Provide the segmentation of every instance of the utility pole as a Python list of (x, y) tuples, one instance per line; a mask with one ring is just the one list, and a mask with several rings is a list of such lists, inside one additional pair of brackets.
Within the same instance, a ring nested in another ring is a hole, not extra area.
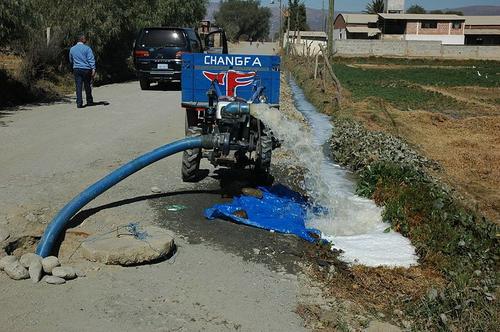
[(333, 0), (329, 0), (329, 9), (328, 24), (327, 28), (328, 38), (328, 54), (330, 57), (333, 53), (334, 42), (333, 38), (334, 26), (334, 7), (335, 1)]
[(322, 27), (324, 32), (327, 32), (326, 27), (326, 23), (325, 6), (325, 0), (322, 0)]
[(283, 33), (282, 18), (283, 14), (282, 9), (282, 0), (279, 0), (279, 43), (280, 43), (279, 48), (281, 51), (283, 44)]
[(287, 42), (286, 47), (286, 55), (290, 54), (289, 53), (290, 41), (290, 12), (288, 8), (286, 15), (287, 19), (287, 27), (286, 38)]

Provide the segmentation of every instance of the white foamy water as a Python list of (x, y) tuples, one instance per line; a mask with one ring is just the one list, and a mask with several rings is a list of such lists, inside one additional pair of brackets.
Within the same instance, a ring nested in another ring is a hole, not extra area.
[(348, 171), (333, 163), (323, 152), (323, 146), (331, 136), (332, 128), (329, 117), (318, 112), (306, 99), (302, 91), (293, 80), (289, 80), (296, 107), (304, 116), (311, 127), (311, 131), (306, 131), (297, 122), (289, 120), (276, 109), (270, 109), (263, 105), (252, 105), (252, 114), (262, 120), (282, 142), (283, 147), (292, 152), (295, 158), (291, 162), (305, 169), (304, 180), (305, 189), (316, 205), (326, 208), (326, 212), (319, 215), (310, 212), (306, 226), (321, 230), (323, 238), (333, 243), (334, 247), (343, 251), (341, 258), (347, 262), (369, 266), (395, 266), (408, 267), (417, 264), (417, 257), (410, 241), (397, 232), (383, 233), (390, 225), (383, 222), (381, 215), (382, 209), (376, 206), (373, 201), (356, 195), (354, 184)]

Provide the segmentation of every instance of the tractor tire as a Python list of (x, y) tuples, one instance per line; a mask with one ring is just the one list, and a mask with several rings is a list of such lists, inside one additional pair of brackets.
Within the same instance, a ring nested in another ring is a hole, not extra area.
[(140, 78), (139, 83), (140, 81), (140, 86), (141, 90), (149, 90), (150, 88), (150, 83), (148, 79), (144, 78)]
[(258, 145), (257, 154), (256, 169), (258, 172), (267, 173), (269, 172), (271, 166), (271, 162), (273, 145), (272, 132), (267, 128), (263, 128)]
[[(183, 152), (182, 163), (182, 170), (181, 168), (182, 180), (185, 182), (196, 182), (199, 177), (199, 173), (200, 162), (202, 154), (201, 148), (197, 148), (193, 149), (188, 149)], [(192, 136), (201, 135), (201, 128), (195, 127), (186, 127), (186, 136)]]

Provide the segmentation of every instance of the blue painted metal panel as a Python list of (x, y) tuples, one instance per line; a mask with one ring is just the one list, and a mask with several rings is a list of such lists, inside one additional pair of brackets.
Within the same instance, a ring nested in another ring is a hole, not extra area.
[(252, 97), (253, 91), (253, 82), (259, 80), (261, 85), (265, 87), (264, 94), (267, 98), (269, 103), (275, 105), (279, 105), (280, 86), (280, 56), (227, 54), (222, 55), (216, 54), (183, 54), (182, 76), (181, 80), (182, 88), (182, 102), (186, 104), (195, 103), (204, 103), (208, 102), (207, 92), (213, 79), (217, 79), (223, 95), (232, 96), (237, 96), (248, 100)]

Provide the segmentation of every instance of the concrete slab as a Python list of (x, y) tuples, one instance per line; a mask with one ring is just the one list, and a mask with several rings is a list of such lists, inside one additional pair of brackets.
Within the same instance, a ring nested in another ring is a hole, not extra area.
[(125, 228), (101, 236), (97, 235), (86, 240), (82, 245), (82, 253), (84, 257), (91, 261), (112, 265), (132, 265), (151, 262), (162, 258), (166, 256), (173, 250), (174, 244), (174, 240), (173, 233), (165, 229), (154, 226), (147, 226), (139, 229), (141, 236), (138, 237), (131, 233)]

